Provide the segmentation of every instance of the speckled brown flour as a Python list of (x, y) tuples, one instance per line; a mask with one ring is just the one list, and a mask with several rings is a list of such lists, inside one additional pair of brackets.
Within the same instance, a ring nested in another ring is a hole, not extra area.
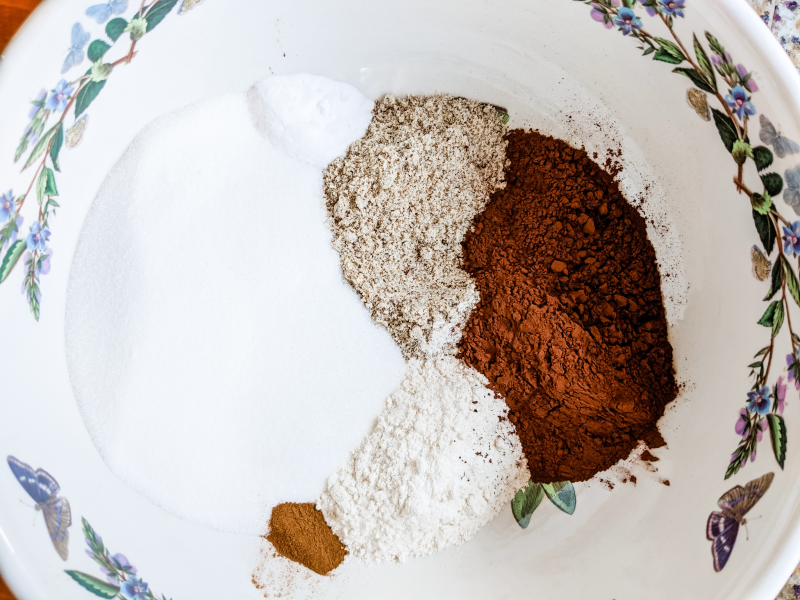
[(492, 192), (503, 187), (503, 169), (505, 161), (504, 123), (493, 106), (444, 94), (429, 96), (386, 97), (377, 103), (366, 136), (350, 145), (347, 155), (332, 162), (324, 173), (324, 190), (334, 236), (333, 247), (339, 252), (343, 275), (360, 296), (375, 322), (388, 330), (406, 358), (453, 354), (461, 325), (479, 300), (473, 281), (461, 266), (461, 242), (475, 215), (484, 208)]

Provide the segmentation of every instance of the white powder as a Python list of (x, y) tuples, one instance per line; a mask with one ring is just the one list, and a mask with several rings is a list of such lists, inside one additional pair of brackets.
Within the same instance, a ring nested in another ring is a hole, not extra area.
[(272, 77), (256, 83), (248, 94), (251, 108), (257, 127), (272, 140), (275, 146), (298, 160), (322, 168), (347, 151), (349, 145), (363, 135), (371, 120), (374, 103), (350, 85), (317, 76), (302, 73)]
[[(137, 137), (103, 186), (87, 218), (72, 265), (66, 308), (66, 349), (72, 384), (87, 429), (109, 467), (132, 487), (177, 515), (230, 531), (261, 534), (272, 506), (281, 501), (305, 502), (317, 497), (329, 476), (368, 432), (387, 395), (397, 386), (407, 365), (386, 331), (375, 326), (356, 295), (342, 279), (322, 203), (322, 170), (294, 160), (275, 148), (256, 124), (268, 100), (253, 92), (215, 97), (158, 119)], [(335, 107), (336, 120), (311, 119), (305, 132), (299, 122), (286, 124), (300, 144), (295, 150), (313, 162), (318, 143), (329, 154), (365, 132), (372, 104), (351, 87), (324, 79), (274, 78), (256, 89), (268, 89), (270, 102), (292, 102), (292, 106), (272, 106), (272, 113), (285, 116), (310, 105)], [(297, 82), (314, 81), (313, 95), (299, 93)]]
[(374, 428), (344, 465), (331, 476), (317, 504), (331, 528), (346, 545), (349, 552), (370, 562), (401, 561), (408, 556), (422, 556), (469, 539), (501, 510), (507, 508), (514, 493), (528, 482), (529, 473), (519, 440), (512, 425), (503, 418), (508, 411), (505, 402), (486, 388), (487, 378), (453, 356), (423, 361), (413, 360), (400, 387), (389, 396)]
[(350, 147), (346, 156), (335, 160), (325, 171), (325, 192), (335, 238), (333, 244), (340, 253), (343, 275), (359, 294), (376, 323), (386, 327), (407, 358), (453, 353), (463, 324), (478, 301), (478, 293), (470, 276), (462, 267), (462, 241), (475, 216), (484, 209), (492, 193), (502, 187), (506, 143), (503, 139), (506, 129), (494, 107), (442, 94), (431, 96), (385, 97), (377, 106), (366, 135)]

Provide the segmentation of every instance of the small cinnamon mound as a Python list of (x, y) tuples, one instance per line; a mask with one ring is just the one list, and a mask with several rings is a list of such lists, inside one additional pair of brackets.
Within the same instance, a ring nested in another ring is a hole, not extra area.
[(348, 553), (345, 547), (328, 526), (321, 512), (317, 510), (314, 503), (283, 503), (274, 507), (270, 520), (270, 531), (266, 537), (273, 545), (279, 554), (293, 561), (301, 564), (320, 575), (327, 575), (341, 564)]

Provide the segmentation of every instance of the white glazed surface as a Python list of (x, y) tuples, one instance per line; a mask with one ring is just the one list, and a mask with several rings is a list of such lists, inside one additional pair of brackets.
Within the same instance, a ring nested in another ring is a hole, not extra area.
[[(755, 322), (763, 311), (763, 286), (750, 275), (749, 248), (758, 241), (746, 200), (733, 191), (731, 162), (712, 124), (702, 122), (684, 102), (688, 81), (670, 73), (670, 67), (641, 58), (631, 41), (589, 19), (587, 6), (566, 0), (373, 3), (365, 1), (271, 3), (252, 0), (210, 0), (179, 19), (171, 15), (139, 45), (136, 60), (118, 71), (89, 112), (91, 121), (82, 145), (62, 155), (61, 208), (54, 222), (53, 267), (43, 284), (42, 318), (36, 324), (18, 293), (19, 272), (0, 288), (0, 328), (2, 332), (0, 456), (11, 454), (56, 476), (73, 509), (69, 560), (64, 564), (52, 550), (43, 521), (9, 471), (0, 476), (0, 569), (21, 600), (84, 599), (92, 596), (63, 573), (64, 568), (99, 574), (83, 550), (80, 517), (87, 517), (113, 552), (123, 552), (156, 591), (173, 598), (260, 598), (267, 592), (349, 598), (503, 598), (526, 594), (547, 598), (699, 598), (774, 598), (800, 559), (800, 446), (790, 442), (783, 473), (764, 449), (757, 460), (727, 482), (722, 476), (736, 441), (732, 426), (749, 384), (744, 367), (765, 337)], [(64, 351), (64, 306), (70, 264), (84, 219), (103, 181), (136, 134), (158, 116), (211, 95), (243, 90), (270, 73), (310, 72), (345, 81), (369, 96), (444, 91), (507, 106), (513, 127), (531, 127), (602, 152), (613, 144), (607, 133), (622, 144), (628, 170), (660, 189), (672, 224), (673, 254), (689, 285), (684, 310), (677, 311), (670, 333), (683, 392), (668, 410), (661, 427), (669, 448), (658, 450), (658, 477), (638, 471), (639, 483), (608, 490), (596, 483), (577, 484), (578, 508), (572, 518), (543, 505), (523, 532), (506, 510), (468, 544), (404, 564), (366, 568), (350, 560), (329, 580), (301, 577), (279, 560), (269, 563), (274, 589), (256, 590), (250, 574), (263, 563), (258, 538), (215, 531), (175, 517), (122, 484), (105, 466), (87, 433), (73, 397)], [(45, 0), (9, 46), (0, 62), (0, 158), (0, 188), (23, 190), (28, 182), (11, 161), (31, 97), (57, 81), (72, 22), (87, 23), (84, 0)], [(756, 77), (761, 91), (752, 100), (789, 138), (800, 139), (800, 80), (782, 49), (743, 0), (693, 0), (676, 28), (683, 35), (710, 30)], [(774, 470), (774, 485), (749, 516), (749, 535), (741, 535), (725, 571), (714, 573), (704, 523), (723, 491)], [(786, 410), (790, 441), (800, 402), (791, 388)]]

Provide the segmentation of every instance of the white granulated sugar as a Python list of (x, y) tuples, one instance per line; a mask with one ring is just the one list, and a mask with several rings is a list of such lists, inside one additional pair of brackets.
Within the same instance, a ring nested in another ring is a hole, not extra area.
[(412, 360), (402, 384), (389, 396), (374, 428), (342, 467), (331, 476), (317, 503), (327, 522), (352, 554), (371, 562), (401, 561), (410, 556), (422, 556), (469, 539), (503, 509), (507, 508), (514, 494), (529, 481), (529, 473), (519, 440), (511, 423), (504, 419), (508, 409), (504, 401), (485, 387), (488, 382), (484, 376), (451, 355), (424, 361)]
[(321, 77), (302, 73), (276, 76), (257, 82), (249, 94), (251, 108), (257, 127), (269, 137), (277, 147), (298, 160), (323, 168), (337, 157), (344, 154), (351, 143), (362, 136), (370, 123), (374, 102), (366, 98), (353, 86)]
[[(218, 528), (250, 534), (262, 533), (272, 506), (283, 501), (306, 502), (319, 496), (329, 476), (368, 433), (386, 398), (401, 380), (407, 365), (387, 332), (373, 324), (358, 297), (342, 279), (338, 256), (332, 247), (322, 193), (322, 169), (297, 161), (275, 148), (253, 120), (265, 101), (252, 92), (215, 97), (158, 119), (137, 137), (105, 182), (88, 215), (72, 265), (66, 308), (66, 349), (73, 389), (88, 431), (111, 470), (131, 486), (174, 514)], [(364, 110), (371, 103), (352, 90), (343, 95), (341, 84), (313, 77), (313, 102), (324, 105), (327, 90), (339, 117), (353, 120), (331, 128), (313, 126), (302, 139), (345, 151), (348, 133), (354, 140), (365, 131)], [(305, 102), (291, 78), (275, 79), (266, 85), (274, 102)], [(276, 106), (275, 114), (292, 115), (292, 107)]]
[(373, 119), (364, 137), (350, 146), (346, 156), (335, 160), (325, 171), (325, 191), (335, 247), (340, 253), (343, 274), (362, 299), (375, 322), (387, 328), (407, 358), (453, 354), (463, 324), (480, 298), (470, 275), (462, 267), (462, 241), (475, 216), (484, 209), (494, 191), (505, 186), (503, 179), (506, 128), (492, 106), (443, 94), (425, 97), (385, 98), (376, 105)]

